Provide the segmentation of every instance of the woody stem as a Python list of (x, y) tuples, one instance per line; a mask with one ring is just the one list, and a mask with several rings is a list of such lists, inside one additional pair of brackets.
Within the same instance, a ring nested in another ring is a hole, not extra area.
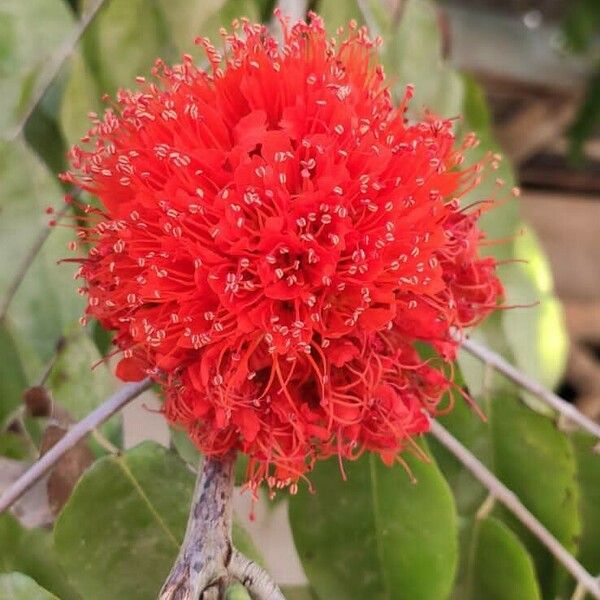
[(231, 538), (232, 526), (232, 499), (234, 484), (234, 474), (235, 452), (221, 458), (205, 457), (198, 476), (184, 540), (174, 565), (159, 595), (159, 600), (201, 600), (209, 596), (222, 598), (226, 589), (234, 578), (238, 578), (249, 590), (255, 600), (278, 600), (283, 598), (277, 587), (262, 569), (241, 555), (233, 547)]
[(214, 586), (222, 588), (226, 585), (228, 576), (228, 566), (232, 551), (231, 535), (232, 523), (232, 498), (234, 479), (234, 467), (235, 455), (232, 453), (221, 459), (206, 457), (199, 472), (184, 540), (175, 563), (159, 595), (159, 600), (199, 600), (207, 588)]

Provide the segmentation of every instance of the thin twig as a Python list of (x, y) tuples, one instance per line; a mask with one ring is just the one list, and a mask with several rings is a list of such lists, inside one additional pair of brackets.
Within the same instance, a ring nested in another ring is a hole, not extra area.
[(523, 504), (515, 494), (498, 479), (466, 448), (440, 424), (432, 419), (430, 432), (443, 445), (487, 488), (492, 495), (515, 515), (547, 548), (556, 558), (573, 576), (580, 585), (584, 586), (595, 599), (600, 600), (600, 587), (597, 581), (561, 544), (548, 530)]
[(234, 549), (229, 568), (232, 575), (245, 586), (251, 594), (253, 599), (258, 600), (286, 600), (278, 586), (264, 570), (253, 561)]
[(9, 141), (14, 141), (20, 134), (31, 116), (39, 104), (57, 76), (66, 60), (70, 57), (80, 39), (91, 24), (106, 0), (94, 0), (82, 16), (76, 26), (68, 37), (64, 41), (47, 64), (47, 66), (41, 75), (36, 89), (26, 109), (18, 122), (13, 129), (6, 134), (5, 138)]
[[(9, 307), (26, 275), (42, 247), (48, 238), (53, 228), (47, 225), (38, 235), (34, 243), (22, 260), (16, 271), (15, 275), (10, 283), (0, 306), (0, 321), (5, 317)], [(65, 204), (60, 210), (56, 212), (53, 218), (56, 222), (60, 221), (65, 215), (69, 209), (69, 205)]]
[(89, 433), (121, 409), (132, 400), (151, 387), (152, 381), (149, 377), (140, 382), (126, 385), (83, 419), (73, 426), (62, 439), (45, 454), (0, 496), (0, 514), (6, 510), (40, 479), (59, 461), (63, 454), (73, 447)]
[(583, 414), (573, 405), (569, 403), (515, 367), (498, 354), (480, 343), (468, 338), (462, 337), (457, 333), (453, 336), (456, 341), (460, 342), (463, 348), (468, 352), (507, 377), (521, 387), (537, 397), (583, 429), (600, 439), (600, 425), (596, 423)]

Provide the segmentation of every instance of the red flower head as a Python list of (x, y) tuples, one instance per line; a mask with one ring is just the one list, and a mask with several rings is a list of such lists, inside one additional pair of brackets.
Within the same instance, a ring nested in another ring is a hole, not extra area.
[(100, 199), (104, 210), (89, 209), (91, 223), (79, 233), (92, 246), (78, 274), (86, 281), (87, 313), (117, 333), (115, 343), (124, 352), (116, 373), (126, 381), (152, 374), (165, 387), (165, 417), (185, 428), (204, 454), (217, 456), (237, 448), (249, 455), (248, 479), (253, 487), (265, 479), (272, 488), (295, 483), (319, 459), (333, 454), (352, 459), (368, 449), (392, 462), (412, 436), (428, 430), (428, 413), (434, 413), (449, 384), (440, 366), (421, 361), (413, 345), (426, 340), (448, 361), (457, 348), (448, 331), (474, 324), (494, 309), (501, 291), (493, 260), (479, 258), (477, 245), (482, 236), (476, 224), (483, 203), (469, 211), (460, 208), (459, 198), (476, 184), (480, 166), (461, 169), (462, 153), (475, 140), (471, 138), (457, 149), (451, 122), (429, 115), (410, 125), (404, 115), (412, 88), (395, 108), (367, 32), (351, 23), (347, 37), (337, 43), (327, 38), (321, 19), (313, 15), (310, 22), (284, 28), (284, 42), (280, 46), (263, 25), (234, 23), (234, 34), (225, 34), (226, 51), (223, 58), (206, 39), (198, 39), (210, 62), (209, 70), (197, 68), (189, 56), (172, 68), (157, 60), (152, 84), (140, 77), (138, 91), (120, 91), (115, 104), (82, 140), (89, 149), (73, 148), (71, 156), (74, 171), (62, 176)]

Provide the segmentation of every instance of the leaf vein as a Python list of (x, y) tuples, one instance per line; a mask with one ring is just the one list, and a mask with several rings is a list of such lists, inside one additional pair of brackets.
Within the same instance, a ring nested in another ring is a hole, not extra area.
[(139, 483), (129, 468), (123, 456), (118, 456), (116, 461), (139, 495), (159, 525), (164, 531), (171, 542), (178, 550), (180, 544), (176, 537), (169, 528), (155, 508)]

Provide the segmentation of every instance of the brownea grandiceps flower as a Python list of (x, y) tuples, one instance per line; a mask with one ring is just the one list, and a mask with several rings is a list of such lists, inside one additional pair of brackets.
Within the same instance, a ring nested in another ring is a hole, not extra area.
[[(116, 373), (126, 381), (153, 375), (165, 390), (164, 414), (169, 421), (184, 427), (204, 454), (219, 456), (235, 448), (249, 455), (248, 479), (252, 488), (265, 479), (270, 487), (292, 486), (319, 459), (334, 455), (347, 460), (371, 450), (391, 464), (414, 435), (424, 432), (450, 383), (442, 368), (457, 350), (450, 330), (474, 324), (495, 308), (502, 291), (492, 259), (479, 257), (477, 219), (489, 201), (461, 208), (460, 198), (477, 184), (481, 165), (462, 168), (464, 151), (475, 142), (472, 136), (457, 146), (450, 121), (426, 113), (420, 122), (408, 123), (405, 111), (412, 92), (409, 85), (401, 104), (395, 107), (376, 56), (377, 43), (353, 23), (338, 42), (327, 38), (321, 19), (312, 15), (309, 23), (283, 24), (284, 40), (279, 45), (264, 26), (236, 21), (231, 34), (224, 32), (224, 56), (205, 39), (197, 40), (208, 57), (208, 68), (197, 67), (189, 55), (174, 67), (157, 60), (151, 82), (139, 77), (136, 91), (122, 90), (101, 119), (92, 114), (93, 128), (71, 152), (72, 171), (62, 176), (98, 198), (103, 208), (86, 207), (87, 221), (78, 231), (90, 249), (79, 270), (88, 299), (87, 314), (116, 332), (115, 343), (122, 354)], [(437, 361), (422, 361), (414, 347), (417, 341), (429, 343), (439, 354)]]

